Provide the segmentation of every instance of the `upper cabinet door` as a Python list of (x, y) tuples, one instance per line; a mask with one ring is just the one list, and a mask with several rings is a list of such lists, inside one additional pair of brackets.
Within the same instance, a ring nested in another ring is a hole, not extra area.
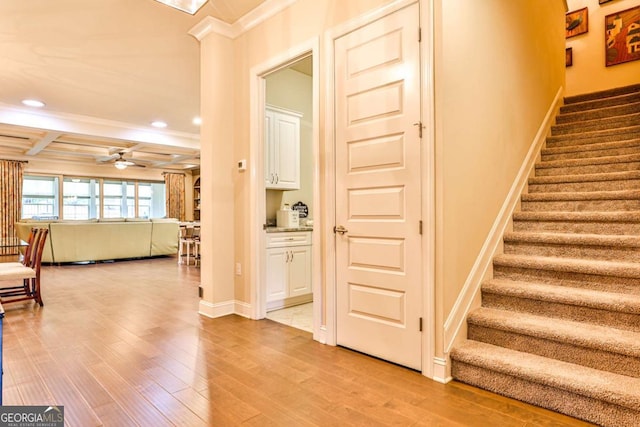
[(265, 127), (266, 131), (265, 170), (265, 177), (266, 189), (296, 190), (300, 188), (300, 114), (270, 107), (266, 111)]

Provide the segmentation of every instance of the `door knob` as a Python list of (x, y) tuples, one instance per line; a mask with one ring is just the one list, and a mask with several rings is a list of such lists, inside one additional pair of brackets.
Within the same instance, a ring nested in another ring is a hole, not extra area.
[(337, 225), (339, 226), (334, 226), (334, 233), (338, 233), (342, 235), (343, 235), (349, 231), (344, 227), (341, 225)]

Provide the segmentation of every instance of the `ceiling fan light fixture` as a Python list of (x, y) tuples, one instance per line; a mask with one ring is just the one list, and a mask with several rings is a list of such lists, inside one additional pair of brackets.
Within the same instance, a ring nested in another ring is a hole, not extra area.
[(167, 127), (167, 123), (163, 121), (157, 120), (151, 123), (152, 126), (158, 128), (165, 128)]
[(182, 11), (193, 15), (205, 4), (207, 0), (155, 0), (164, 4)]
[(127, 165), (126, 161), (124, 161), (116, 160), (114, 164), (114, 165), (117, 169), (122, 170), (126, 169), (128, 165)]
[(23, 104), (30, 107), (41, 108), (45, 106), (45, 103), (41, 101), (34, 99), (26, 99), (22, 100), (22, 104)]

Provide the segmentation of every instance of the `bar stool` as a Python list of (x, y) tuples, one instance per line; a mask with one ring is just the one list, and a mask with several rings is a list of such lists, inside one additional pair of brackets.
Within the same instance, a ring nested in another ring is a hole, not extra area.
[(180, 228), (179, 251), (179, 264), (191, 265), (191, 259), (193, 259), (195, 265), (197, 265), (198, 253), (199, 245), (195, 244), (199, 241), (200, 227), (198, 226), (181, 225)]

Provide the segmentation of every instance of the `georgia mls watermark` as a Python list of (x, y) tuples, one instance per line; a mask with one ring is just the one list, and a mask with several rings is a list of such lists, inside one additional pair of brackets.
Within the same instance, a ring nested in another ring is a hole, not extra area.
[(64, 427), (64, 406), (0, 406), (0, 427)]

